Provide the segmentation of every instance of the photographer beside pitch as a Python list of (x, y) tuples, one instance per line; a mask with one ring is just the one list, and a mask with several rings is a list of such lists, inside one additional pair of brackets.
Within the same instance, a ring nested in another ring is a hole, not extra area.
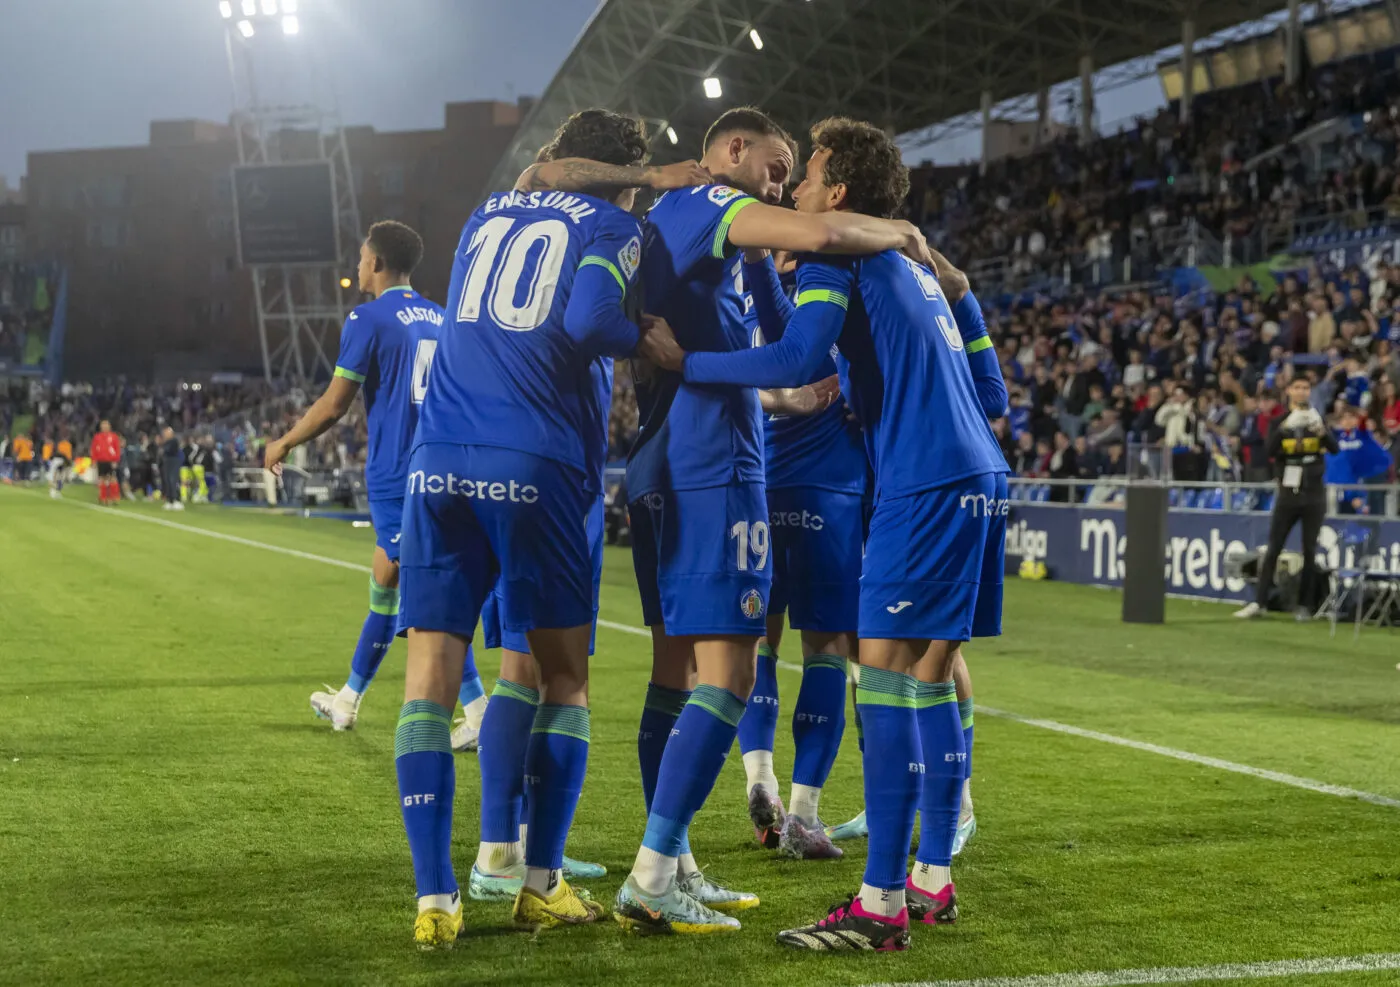
[(1309, 620), (1313, 612), (1303, 601), (1308, 600), (1318, 575), (1316, 559), (1317, 539), (1327, 511), (1324, 453), (1338, 453), (1338, 442), (1310, 403), (1311, 384), (1305, 377), (1295, 377), (1287, 387), (1288, 412), (1272, 424), (1265, 446), (1279, 484), (1271, 519), (1268, 548), (1259, 568), (1256, 600), (1235, 612), (1237, 618), (1258, 618), (1266, 612), (1278, 556), (1295, 524), (1301, 522), (1303, 568), (1295, 619), (1302, 621)]

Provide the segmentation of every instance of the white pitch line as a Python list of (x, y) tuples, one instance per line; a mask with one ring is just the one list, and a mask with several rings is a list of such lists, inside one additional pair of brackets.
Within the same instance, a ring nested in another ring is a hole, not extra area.
[(1081, 728), (1051, 720), (1032, 718), (978, 704), (975, 708), (976, 713), (985, 714), (1052, 731), (1156, 754), (1225, 771), (1246, 775), (1323, 794), (1353, 799), (1389, 807), (1400, 807), (1400, 800), (1372, 793), (1279, 772), (1254, 767), (1221, 759)]
[(1400, 953), (1383, 953), (1344, 957), (1334, 957), (1192, 967), (1167, 967), (1027, 976), (872, 984), (865, 987), (1121, 987), (1125, 985), (1186, 984), (1200, 982), (1393, 970), (1400, 970)]
[[(1033, 718), (978, 704), (975, 712), (1065, 734), (1137, 750), (1337, 797), (1347, 798), (1389, 807), (1400, 807), (1400, 800), (1381, 795), (1172, 748), (1081, 728), (1051, 720)], [(369, 566), (245, 538), (160, 518), (78, 502), (64, 500), (69, 505), (99, 512), (105, 516), (131, 519), (250, 547), (360, 572), (372, 572)], [(607, 629), (638, 636), (650, 637), (649, 629), (599, 618), (598, 625)], [(786, 670), (801, 673), (802, 665), (781, 661), (777, 664)]]

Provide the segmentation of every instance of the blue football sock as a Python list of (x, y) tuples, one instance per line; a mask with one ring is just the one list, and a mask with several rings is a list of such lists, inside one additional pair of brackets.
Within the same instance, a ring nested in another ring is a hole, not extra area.
[(773, 751), (779, 715), (779, 699), (777, 675), (777, 653), (766, 644), (759, 647), (757, 660), (755, 684), (738, 728), (738, 740), (741, 753), (746, 754), (754, 750)]
[(491, 843), (514, 843), (519, 840), (526, 757), (539, 700), (538, 691), (498, 678), (482, 720), (478, 753), (481, 782), (480, 840)]
[(566, 839), (573, 820), (587, 767), (590, 725), (589, 709), (585, 706), (545, 704), (539, 707), (533, 725), (525, 766), (525, 780), (529, 836), (526, 852), (526, 866), (554, 870), (562, 869)]
[(958, 701), (958, 708), (964, 739), (965, 756), (964, 769), (964, 780), (970, 780), (972, 772), (972, 758), (974, 734), (974, 699), (970, 696), (965, 699)]
[(459, 703), (464, 707), (485, 694), (481, 678), (475, 664), (473, 648), (469, 642), (467, 649), (464, 664), (463, 676), (459, 690)]
[(815, 654), (804, 661), (801, 684), (795, 707), (792, 728), (795, 750), (792, 780), (794, 784), (819, 788), (823, 786), (838, 753), (845, 723), (847, 661), (844, 657), (827, 654)]
[(450, 746), (451, 715), (447, 709), (427, 700), (410, 700), (402, 707), (395, 735), (396, 770), (403, 817), (413, 861), (418, 896), (455, 893), (458, 889), (450, 858), (453, 800), (455, 789), (455, 768)]
[(399, 604), (399, 589), (380, 586), (370, 577), (370, 608), (364, 623), (351, 663), (351, 670), (346, 684), (356, 692), (363, 694), (376, 674), (395, 637)]
[(885, 669), (862, 667), (857, 695), (857, 704), (868, 742), (862, 759), (866, 810), (869, 838), (864, 883), (874, 888), (893, 890), (905, 887), (908, 858), (923, 769), (915, 702), (916, 681), (911, 676)]
[(918, 863), (946, 867), (951, 865), (953, 844), (956, 833), (965, 771), (964, 739), (956, 702), (955, 685), (951, 682), (928, 684), (919, 682), (916, 691), (917, 715), (925, 772), (919, 807), (921, 817), (919, 849), (916, 858)]
[(649, 814), (652, 805), (663, 755), (676, 722), (692, 693), (648, 683), (647, 692), (638, 735), (637, 748), (645, 806)]
[(665, 857), (678, 857), (687, 851), (687, 833), (689, 824), (712, 790), (735, 739), (738, 724), (745, 711), (745, 703), (727, 689), (701, 684), (695, 689), (676, 722), (674, 734), (666, 746), (650, 811), (643, 846)]

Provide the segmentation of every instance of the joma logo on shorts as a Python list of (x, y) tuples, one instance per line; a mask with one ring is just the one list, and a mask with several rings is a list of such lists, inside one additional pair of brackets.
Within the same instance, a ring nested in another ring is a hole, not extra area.
[(408, 479), (408, 494), (447, 494), (471, 499), (530, 504), (536, 503), (539, 495), (538, 488), (533, 485), (522, 485), (513, 479), (507, 482), (478, 480), (457, 477), (453, 474), (427, 474), (422, 469), (411, 473)]
[(1004, 516), (1009, 514), (1010, 501), (1006, 498), (989, 497), (984, 494), (963, 494), (959, 500), (959, 508), (970, 511), (973, 517), (985, 517)]

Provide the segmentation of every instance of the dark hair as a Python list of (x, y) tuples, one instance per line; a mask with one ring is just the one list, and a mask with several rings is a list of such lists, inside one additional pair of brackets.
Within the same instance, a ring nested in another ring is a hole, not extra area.
[(591, 108), (573, 114), (561, 124), (550, 141), (539, 153), (536, 161), (545, 161), (563, 158), (582, 158), (607, 164), (623, 166), (640, 164), (647, 158), (648, 142), (644, 123), (638, 119), (603, 109)]
[(817, 123), (810, 131), (814, 149), (832, 151), (825, 167), (825, 182), (828, 188), (838, 184), (846, 186), (846, 204), (855, 211), (882, 218), (893, 218), (902, 210), (910, 187), (909, 175), (898, 148), (890, 136), (872, 124), (841, 117), (831, 117)]
[(411, 274), (419, 263), (424, 253), (423, 241), (417, 232), (405, 224), (390, 219), (374, 223), (368, 230), (367, 241), (370, 249), (383, 263), (386, 270), (399, 274)]
[(721, 114), (708, 129), (704, 138), (703, 151), (707, 152), (718, 141), (726, 137), (739, 132), (752, 133), (764, 137), (777, 137), (795, 149), (795, 143), (789, 134), (769, 116), (758, 108), (750, 106), (743, 106), (730, 109)]

